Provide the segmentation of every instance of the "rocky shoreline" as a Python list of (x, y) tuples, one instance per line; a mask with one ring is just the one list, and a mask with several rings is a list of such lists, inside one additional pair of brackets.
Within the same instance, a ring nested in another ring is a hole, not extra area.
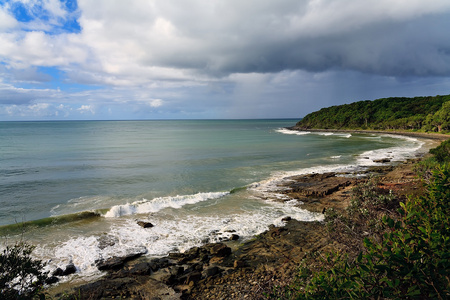
[[(64, 292), (74, 295), (74, 299), (110, 299), (114, 298), (129, 299), (264, 299), (264, 293), (269, 293), (274, 286), (282, 286), (289, 282), (295, 274), (299, 263), (309, 252), (336, 249), (340, 247), (330, 239), (323, 222), (308, 222), (298, 221), (288, 217), (283, 220), (287, 224), (283, 227), (270, 226), (269, 230), (233, 250), (230, 243), (215, 243), (193, 248), (183, 253), (170, 253), (167, 257), (152, 259), (144, 257), (116, 257), (99, 263), (98, 267), (107, 272), (103, 279), (78, 287), (74, 290)], [(310, 211), (323, 213), (330, 208), (341, 210), (347, 206), (351, 198), (351, 190), (361, 181), (366, 179), (355, 176), (360, 174), (327, 173), (323, 174), (310, 174), (292, 177), (280, 187), (280, 193), (286, 194), (289, 198), (298, 200), (301, 207)], [(417, 184), (412, 170), (413, 160), (393, 166), (388, 164), (365, 171), (380, 176), (380, 186), (393, 190), (397, 193), (407, 194), (413, 192)]]

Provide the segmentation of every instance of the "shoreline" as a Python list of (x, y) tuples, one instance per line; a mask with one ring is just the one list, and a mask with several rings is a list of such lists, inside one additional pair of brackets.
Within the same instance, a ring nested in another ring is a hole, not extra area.
[(328, 132), (351, 133), (358, 133), (363, 134), (367, 133), (372, 134), (380, 134), (399, 135), (426, 139), (433, 140), (444, 141), (450, 139), (450, 135), (437, 133), (414, 132), (406, 131), (400, 131), (396, 130), (392, 131), (374, 130), (361, 130), (339, 129), (310, 129), (293, 126), (291, 127), (287, 127), (286, 129), (297, 131), (310, 132)]
[[(77, 295), (78, 299), (97, 299), (119, 297), (127, 299), (149, 299), (156, 297), (163, 299), (244, 299), (259, 299), (263, 292), (270, 292), (273, 287), (284, 285), (295, 276), (299, 263), (311, 252), (339, 249), (339, 245), (329, 238), (324, 222), (317, 221), (299, 221), (288, 217), (284, 220), (286, 225), (282, 227), (269, 226), (269, 229), (250, 241), (242, 243), (234, 250), (229, 243), (214, 243), (192, 248), (184, 253), (173, 253), (161, 258), (151, 259), (144, 257), (128, 259), (124, 258), (116, 266), (114, 261), (104, 270), (108, 273), (99, 280), (75, 288), (73, 295)], [(317, 211), (321, 210), (325, 207), (343, 210), (351, 199), (351, 189), (364, 179), (339, 177), (337, 173), (299, 175), (293, 182), (279, 187), (284, 193), (303, 202), (300, 206)], [(384, 169), (378, 170), (382, 186), (395, 187), (395, 191), (403, 194), (413, 190), (417, 180), (411, 173), (413, 162), (409, 161), (395, 166), (385, 165)], [(324, 183), (327, 189), (324, 193)]]
[[(270, 292), (271, 287), (284, 284), (295, 274), (298, 264), (308, 252), (336, 247), (328, 238), (323, 222), (305, 222), (287, 218), (284, 227), (269, 226), (269, 230), (249, 241), (239, 245), (234, 251), (225, 243), (208, 244), (190, 249), (184, 253), (171, 253), (166, 257), (155, 259), (143, 257), (128, 260), (124, 259), (119, 266), (113, 266), (107, 269), (107, 275), (99, 280), (76, 288), (74, 294), (99, 299), (103, 297), (121, 297), (139, 299), (158, 297), (164, 299), (241, 299), (245, 296), (255, 300), (263, 291)], [(330, 207), (343, 210), (347, 205), (350, 198), (350, 191), (357, 183), (359, 179), (336, 180), (336, 174), (318, 175), (307, 174), (298, 176), (288, 186), (291, 190), (283, 192), (293, 198), (302, 200), (307, 210), (318, 212)], [(411, 175), (412, 163), (387, 164), (377, 172), (384, 180), (383, 184), (389, 187), (395, 186), (396, 190), (402, 192), (412, 191), (415, 184), (415, 178)], [(388, 132), (326, 130), (332, 132), (378, 133), (384, 134)], [(437, 142), (450, 138), (434, 137), (420, 135), (420, 137)], [(332, 180), (327, 185), (324, 193), (323, 184), (327, 180)], [(302, 185), (307, 186), (309, 190), (301, 189)], [(316, 183), (316, 187), (311, 187), (311, 183)], [(390, 133), (400, 135), (399, 131)]]

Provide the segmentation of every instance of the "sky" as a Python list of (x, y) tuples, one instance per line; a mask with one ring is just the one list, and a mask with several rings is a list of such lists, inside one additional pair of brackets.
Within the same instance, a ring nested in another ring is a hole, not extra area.
[(264, 118), (300, 118), (323, 107), (394, 96), (408, 97), (450, 94), (450, 0), (276, 0), (92, 0), (0, 0), (0, 121), (21, 120), (207, 119)]

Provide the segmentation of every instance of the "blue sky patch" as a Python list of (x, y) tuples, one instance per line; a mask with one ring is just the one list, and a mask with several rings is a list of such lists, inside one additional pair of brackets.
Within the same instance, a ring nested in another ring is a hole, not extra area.
[[(38, 2), (36, 5), (28, 6), (20, 2), (15, 2), (10, 4), (10, 12), (16, 20), (23, 23), (27, 23), (35, 21), (39, 21), (48, 25), (51, 25), (51, 30), (46, 30), (45, 32), (51, 35), (58, 34), (62, 32), (79, 33), (81, 32), (81, 27), (78, 21), (79, 14), (77, 1), (73, 0), (61, 1), (62, 7), (67, 13), (64, 18), (52, 16), (52, 13), (45, 8), (42, 2)], [(28, 31), (33, 31), (33, 29), (28, 29)]]

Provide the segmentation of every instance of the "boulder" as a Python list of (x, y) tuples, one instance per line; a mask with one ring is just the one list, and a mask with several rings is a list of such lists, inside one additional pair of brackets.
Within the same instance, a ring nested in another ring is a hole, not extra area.
[(71, 263), (66, 266), (64, 270), (63, 269), (58, 267), (57, 269), (53, 271), (51, 275), (54, 276), (66, 276), (70, 275), (74, 273), (76, 273), (76, 269), (75, 265)]
[(65, 276), (76, 273), (76, 268), (74, 264), (68, 264), (65, 269), (62, 275)]
[(152, 223), (144, 221), (137, 221), (137, 224), (142, 227), (145, 228), (150, 228), (155, 226)]
[(55, 269), (51, 275), (54, 276), (63, 276), (64, 270), (62, 270), (62, 269), (58, 267), (56, 270)]
[(240, 236), (236, 234), (232, 234), (230, 238), (230, 240), (234, 241), (239, 240)]
[(144, 254), (145, 253), (139, 252), (141, 253), (132, 253), (128, 255), (121, 257), (112, 257), (106, 260), (99, 260), (95, 261), (97, 267), (100, 271), (109, 270), (113, 270), (121, 268), (125, 263), (126, 262), (137, 258)]
[(45, 281), (45, 283), (49, 285), (54, 284), (60, 281), (59, 280), (56, 276), (50, 276), (52, 277), (48, 277)]
[(387, 158), (385, 158), (381, 159), (373, 160), (373, 162), (378, 163), (386, 163), (391, 162), (391, 159)]
[(212, 256), (224, 257), (230, 255), (232, 251), (231, 248), (222, 243), (215, 243), (217, 244), (212, 244), (209, 249)]

